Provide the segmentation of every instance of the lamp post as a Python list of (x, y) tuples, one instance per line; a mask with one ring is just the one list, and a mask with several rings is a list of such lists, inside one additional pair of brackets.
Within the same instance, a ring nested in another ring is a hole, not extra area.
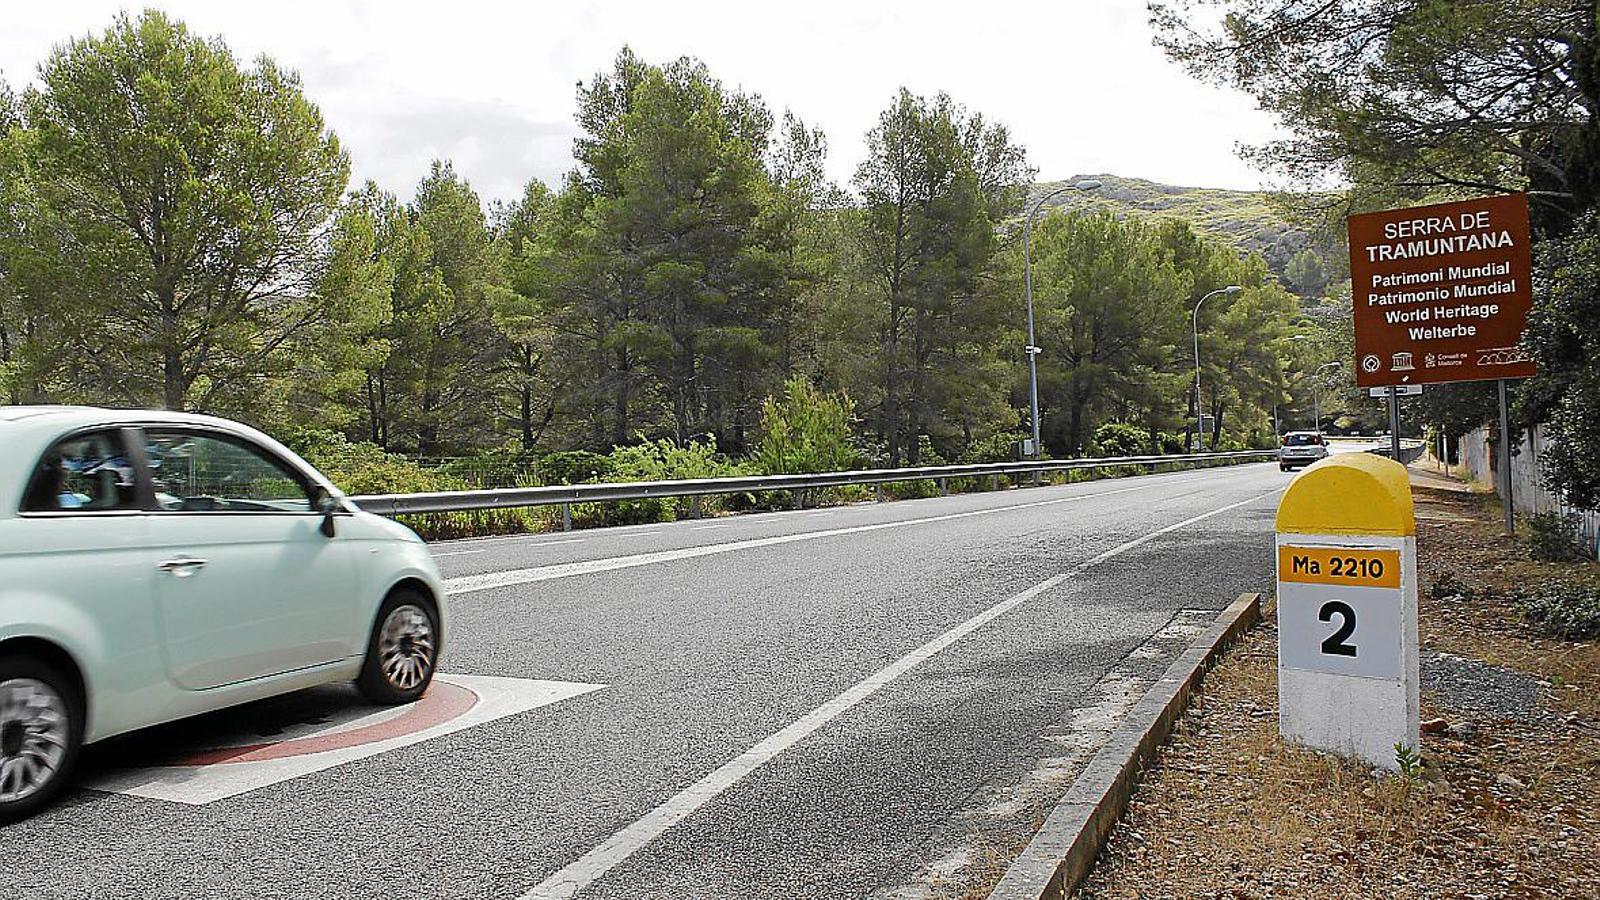
[(1232, 295), (1239, 293), (1242, 289), (1239, 285), (1230, 285), (1210, 292), (1201, 297), (1195, 306), (1192, 314), (1195, 372), (1195, 393), (1197, 426), (1196, 437), (1198, 451), (1205, 452), (1204, 442), (1203, 409), (1201, 391), (1201, 371), (1198, 344), (1198, 310), (1208, 298), (1221, 294)]
[(1320, 374), (1324, 369), (1335, 368), (1342, 368), (1342, 362), (1334, 361), (1322, 365), (1316, 369), (1313, 375), (1314, 421), (1314, 428), (1319, 437), (1321, 436), (1320, 409), (1319, 398)]
[(1032, 446), (1032, 455), (1036, 458), (1042, 457), (1040, 418), (1038, 397), (1036, 359), (1040, 349), (1035, 342), (1035, 320), (1031, 286), (1031, 224), (1035, 215), (1045, 202), (1055, 196), (1068, 191), (1090, 191), (1098, 189), (1103, 184), (1097, 180), (1083, 180), (1051, 190), (1032, 204), (1025, 219), (1024, 238), (1025, 278), (1025, 292), (1027, 312), (1027, 342), (1025, 349), (1029, 361)]

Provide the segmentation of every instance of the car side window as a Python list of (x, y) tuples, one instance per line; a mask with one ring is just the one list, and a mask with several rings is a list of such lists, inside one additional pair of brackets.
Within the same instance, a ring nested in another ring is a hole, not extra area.
[(118, 429), (73, 435), (57, 443), (38, 461), (25, 493), (21, 508), (22, 512), (54, 512), (87, 513), (140, 509), (136, 473), (128, 457), (122, 434)]
[(145, 442), (155, 499), (159, 510), (182, 512), (225, 512), (304, 513), (314, 511), (311, 490), (302, 477), (264, 450), (234, 437), (182, 430), (145, 429)]

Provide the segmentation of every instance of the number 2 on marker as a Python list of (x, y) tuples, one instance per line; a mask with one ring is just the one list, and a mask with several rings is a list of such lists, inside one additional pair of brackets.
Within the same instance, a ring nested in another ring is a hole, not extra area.
[(1348, 638), (1353, 634), (1356, 626), (1356, 611), (1348, 604), (1339, 600), (1330, 600), (1322, 605), (1318, 614), (1319, 622), (1330, 622), (1335, 614), (1340, 617), (1340, 625), (1334, 632), (1322, 641), (1321, 649), (1324, 654), (1354, 657), (1358, 656), (1356, 646), (1347, 642)]

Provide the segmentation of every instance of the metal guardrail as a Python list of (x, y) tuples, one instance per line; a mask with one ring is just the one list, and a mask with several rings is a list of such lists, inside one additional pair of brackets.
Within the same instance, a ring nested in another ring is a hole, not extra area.
[[(1408, 464), (1423, 456), (1424, 446), (1419, 442), (1408, 439), (1402, 443), (1400, 450), (1400, 463)], [(1392, 454), (1392, 448), (1387, 445), (1370, 449), (1365, 452), (1389, 458)]]
[(765, 491), (799, 491), (840, 486), (1050, 472), (1135, 465), (1148, 466), (1277, 458), (1274, 449), (1231, 452), (1051, 460), (848, 471), (808, 474), (749, 476), (659, 481), (602, 483), (424, 493), (364, 495), (347, 498), (363, 510), (388, 516), (680, 497)]

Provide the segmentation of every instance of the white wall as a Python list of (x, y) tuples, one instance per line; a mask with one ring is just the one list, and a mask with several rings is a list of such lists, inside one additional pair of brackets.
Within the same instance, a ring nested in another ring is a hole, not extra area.
[[(1600, 511), (1573, 508), (1562, 502), (1561, 498), (1544, 487), (1539, 469), (1541, 450), (1546, 446), (1542, 426), (1537, 426), (1524, 434), (1519, 452), (1513, 454), (1511, 475), (1514, 507), (1521, 514), (1548, 512), (1580, 515), (1582, 533), (1590, 546), (1600, 557)], [(1476, 429), (1459, 440), (1460, 464), (1453, 472), (1500, 491), (1500, 484), (1495, 464), (1497, 454), (1491, 444), (1489, 429), (1485, 426)]]

